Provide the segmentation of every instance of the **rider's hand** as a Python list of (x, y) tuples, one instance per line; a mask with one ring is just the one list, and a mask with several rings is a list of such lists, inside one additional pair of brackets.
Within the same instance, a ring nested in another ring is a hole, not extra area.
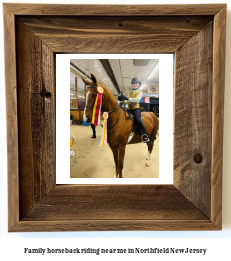
[(121, 93), (118, 97), (118, 99), (119, 101), (128, 100), (129, 98), (125, 96)]

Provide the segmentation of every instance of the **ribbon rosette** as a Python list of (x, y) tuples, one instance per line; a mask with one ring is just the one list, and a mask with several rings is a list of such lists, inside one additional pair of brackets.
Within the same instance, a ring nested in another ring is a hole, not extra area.
[(107, 144), (107, 122), (108, 116), (109, 116), (107, 112), (104, 112), (103, 115), (104, 120), (104, 124), (103, 128), (102, 133), (100, 144), (101, 148), (102, 147)]
[(100, 125), (100, 118), (101, 110), (102, 96), (103, 92), (104, 94), (104, 90), (101, 86), (97, 86), (97, 94), (93, 110), (92, 120), (92, 124), (93, 122), (94, 126), (97, 126), (99, 123)]

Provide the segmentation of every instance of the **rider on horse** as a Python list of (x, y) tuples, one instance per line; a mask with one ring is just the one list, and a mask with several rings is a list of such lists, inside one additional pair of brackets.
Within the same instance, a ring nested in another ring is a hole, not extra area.
[(134, 115), (134, 117), (135, 121), (141, 130), (143, 134), (142, 138), (143, 142), (145, 142), (148, 144), (152, 143), (150, 138), (147, 132), (144, 124), (141, 118), (140, 101), (143, 96), (143, 92), (140, 90), (139, 89), (141, 85), (141, 79), (136, 77), (134, 78), (133, 78), (131, 82), (132, 86), (132, 90), (129, 94), (128, 97), (125, 96), (121, 93), (119, 97), (118, 98), (119, 101), (124, 101), (129, 104), (128, 105), (129, 112)]

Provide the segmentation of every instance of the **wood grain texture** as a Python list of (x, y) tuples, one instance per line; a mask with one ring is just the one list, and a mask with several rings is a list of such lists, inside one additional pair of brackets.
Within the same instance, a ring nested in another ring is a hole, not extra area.
[(219, 230), (211, 221), (207, 220), (167, 220), (130, 220), (132, 221), (124, 220), (82, 220), (78, 221), (72, 220), (64, 220), (60, 221), (22, 221), (15, 225), (9, 232), (35, 232), (48, 231), (52, 232), (61, 231), (140, 231), (167, 231), (194, 231), (199, 230), (204, 231)]
[[(207, 26), (202, 29), (183, 46), (177, 51), (176, 56), (175, 98), (175, 118), (174, 141), (174, 185), (197, 207), (210, 219), (211, 187), (211, 146), (212, 124), (211, 120), (212, 96), (212, 66), (213, 48), (212, 44), (213, 28), (213, 24), (211, 21)], [(200, 154), (202, 162), (200, 163), (195, 162), (194, 156)]]
[(4, 31), (5, 58), (5, 75), (6, 97), (6, 105), (7, 133), (7, 158), (8, 180), (8, 213), (9, 217), (8, 222), (8, 229), (11, 229), (19, 220), (19, 191), (18, 187), (19, 177), (19, 163), (18, 146), (17, 109), (17, 95), (16, 72), (16, 64), (15, 41), (15, 35), (14, 14), (7, 8), (3, 5)]
[(17, 45), (17, 67), (18, 75), (17, 79), (18, 89), (19, 130), (20, 152), (20, 215), (21, 219), (33, 207), (49, 190), (55, 186), (55, 109), (53, 100), (54, 98), (54, 53), (38, 39), (27, 27), (16, 19)]
[[(185, 16), (181, 17), (98, 17), (53, 17), (21, 17), (18, 19), (35, 34), (45, 44), (54, 52), (61, 53), (65, 50), (67, 52), (83, 52), (96, 53), (100, 52), (107, 53), (144, 53), (153, 53), (154, 49), (156, 53), (169, 52), (174, 52), (187, 41), (210, 21), (213, 20), (211, 16), (200, 18), (194, 16), (190, 17)], [(140, 45), (140, 39), (142, 39), (142, 45)]]
[(222, 226), (222, 175), (223, 135), (224, 115), (224, 99), (225, 77), (225, 60), (226, 20), (226, 14), (227, 10), (226, 5), (214, 18), (213, 56), (213, 91), (212, 122), (212, 155), (211, 178), (212, 192), (211, 197), (212, 201), (211, 208), (211, 219), (218, 227)]
[(172, 185), (136, 185), (138, 186), (124, 185), (120, 186), (116, 185), (96, 185), (92, 186), (82, 185), (77, 186), (63, 185), (58, 185), (50, 192), (24, 217), (23, 221), (31, 221), (36, 220), (40, 221), (59, 220), (161, 220), (205, 220), (209, 219), (206, 217)]
[(196, 15), (204, 16), (209, 15), (216, 15), (225, 4), (213, 4), (171, 5), (71, 5), (37, 4), (25, 4), (5, 3), (4, 5), (10, 9), (16, 15), (53, 15), (68, 16), (72, 15), (79, 16), (166, 16), (178, 16), (185, 15), (189, 16)]
[[(223, 101), (218, 92), (223, 92), (224, 84), (224, 53), (225, 19), (226, 5), (187, 5), (149, 6), (126, 6), (122, 13), (120, 6), (113, 6), (46, 5), (4, 4), (6, 71), (6, 80), (8, 117), (8, 143), (15, 151), (8, 150), (9, 166), (9, 196), (9, 231), (79, 231), (101, 230), (221, 230), (221, 183), (222, 143), (215, 138), (223, 129), (223, 109)], [(174, 173), (174, 185), (120, 185), (77, 185), (55, 186), (55, 52), (74, 52), (105, 52), (128, 53), (169, 52), (176, 52), (176, 87)], [(194, 160), (195, 153), (202, 155), (202, 162), (196, 164)], [(133, 16), (138, 16), (139, 23), (135, 24)], [(18, 17), (15, 28), (15, 15), (27, 15)], [(18, 150), (20, 154), (19, 163), (13, 160), (18, 159)], [(17, 76), (17, 93), (14, 88)], [(118, 39), (122, 41), (122, 45), (118, 45)], [(15, 60), (15, 49), (18, 53)], [(19, 215), (19, 199), (20, 201), (20, 218)], [(15, 34), (17, 39), (15, 48)], [(93, 20), (90, 15), (96, 16)], [(78, 22), (73, 26), (72, 22)], [(137, 34), (141, 36), (139, 40)]]
[(194, 206), (172, 185), (139, 185), (135, 186), (129, 185), (78, 185), (58, 185), (46, 195), (24, 219), (11, 231), (72, 231), (94, 231), (101, 230), (105, 231), (148, 230), (199, 230), (217, 230), (217, 227)]

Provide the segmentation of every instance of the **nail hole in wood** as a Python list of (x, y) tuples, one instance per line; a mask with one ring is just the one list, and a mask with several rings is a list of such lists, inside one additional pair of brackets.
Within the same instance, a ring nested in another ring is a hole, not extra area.
[(195, 153), (194, 159), (195, 163), (200, 164), (202, 161), (202, 155), (198, 153), (196, 155)]
[(41, 97), (49, 99), (53, 98), (52, 97), (51, 93), (46, 91), (47, 90), (44, 90), (40, 93)]

